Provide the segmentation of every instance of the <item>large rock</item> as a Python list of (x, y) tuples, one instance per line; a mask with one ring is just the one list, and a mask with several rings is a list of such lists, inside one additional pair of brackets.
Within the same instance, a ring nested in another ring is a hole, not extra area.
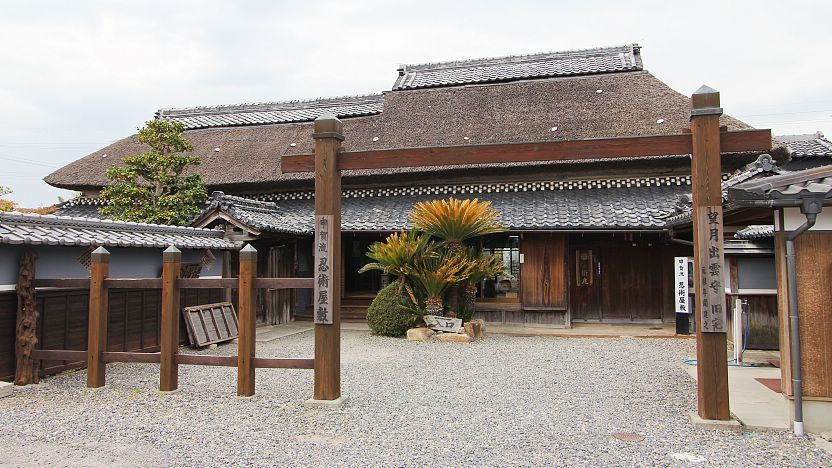
[(435, 336), (438, 341), (443, 342), (466, 343), (473, 341), (472, 337), (465, 333), (440, 333)]
[(416, 328), (412, 328), (407, 330), (406, 334), (407, 340), (412, 341), (421, 341), (423, 342), (432, 341), (435, 334), (433, 330), (423, 327)]
[(479, 339), (483, 337), (485, 333), (485, 325), (483, 319), (476, 319), (465, 323), (464, 328), (465, 333), (474, 339)]
[(0, 381), (0, 398), (11, 396), (13, 391), (12, 388), (13, 388), (13, 384), (9, 382)]

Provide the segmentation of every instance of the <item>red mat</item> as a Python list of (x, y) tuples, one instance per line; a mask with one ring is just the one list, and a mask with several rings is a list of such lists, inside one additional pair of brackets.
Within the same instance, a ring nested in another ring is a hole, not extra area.
[(771, 390), (777, 393), (782, 393), (781, 383), (781, 379), (777, 378), (755, 378), (755, 380)]

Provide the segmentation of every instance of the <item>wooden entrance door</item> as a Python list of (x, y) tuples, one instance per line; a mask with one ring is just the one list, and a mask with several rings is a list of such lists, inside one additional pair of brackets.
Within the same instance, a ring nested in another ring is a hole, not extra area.
[(663, 274), (669, 271), (667, 267), (672, 259), (668, 260), (664, 252), (665, 248), (658, 238), (643, 236), (611, 237), (596, 235), (572, 240), (570, 256), (570, 306), (573, 320), (620, 322), (640, 322), (661, 320), (668, 294)]
[(601, 320), (601, 299), (600, 295), (601, 287), (599, 275), (597, 275), (598, 251), (590, 246), (577, 244), (570, 252), (570, 268), (567, 276), (570, 286), (570, 300), (571, 316), (573, 320)]

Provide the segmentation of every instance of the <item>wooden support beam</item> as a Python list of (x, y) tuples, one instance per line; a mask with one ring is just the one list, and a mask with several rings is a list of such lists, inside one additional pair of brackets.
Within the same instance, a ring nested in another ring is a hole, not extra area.
[(37, 325), (39, 316), (37, 308), (36, 292), (34, 282), (37, 255), (31, 250), (26, 250), (20, 258), (18, 277), (16, 288), (17, 300), (15, 339), (15, 385), (21, 386), (39, 382), (37, 361), (31, 356), (38, 342), (37, 335)]
[(692, 179), (694, 238), (694, 263), (697, 353), (697, 387), (698, 413), (701, 418), (709, 420), (730, 420), (727, 365), (726, 306), (724, 287), (724, 260), (722, 232), (722, 203), (719, 118), (722, 113), (719, 93), (707, 86), (703, 86), (692, 95), (693, 109), (691, 113), (692, 155)]
[(215, 366), (236, 367), (238, 364), (238, 356), (218, 356), (206, 355), (184, 354), (177, 354), (176, 357), (177, 363), (181, 365), (196, 365)]
[(162, 278), (142, 278), (138, 279), (126, 278), (128, 279), (120, 278), (109, 278), (105, 280), (105, 284), (108, 289), (158, 289), (162, 288)]
[(314, 284), (313, 278), (254, 278), (254, 288), (259, 289), (312, 289)]
[(102, 352), (104, 362), (144, 363), (161, 363), (161, 353), (122, 352)]
[(170, 246), (163, 253), (162, 289), (160, 355), (160, 391), (175, 391), (178, 387), (178, 367), (175, 356), (178, 352), (179, 345), (180, 291), (177, 282), (181, 268), (181, 251), (174, 246)]
[(177, 286), (181, 289), (200, 289), (237, 288), (239, 284), (238, 278), (177, 278)]
[(66, 278), (62, 279), (35, 279), (32, 283), (35, 288), (61, 288), (84, 289), (88, 289), (90, 286), (90, 278)]
[[(523, 143), (510, 143), (456, 146), (404, 148), (341, 152), (337, 169), (346, 170), (455, 165), (467, 165), (501, 163), (615, 158), (691, 154), (693, 146), (691, 133), (679, 134)], [(720, 133), (722, 152), (742, 152), (769, 151), (771, 147), (771, 130), (741, 130)], [(307, 155), (284, 155), (281, 160), (281, 169), (283, 173), (315, 171), (315, 156)]]
[(91, 255), (91, 270), (89, 300), (89, 316), (87, 362), (87, 387), (92, 388), (98, 388), (105, 385), (105, 363), (102, 354), (107, 348), (108, 291), (104, 283), (109, 273), (109, 267), (110, 253), (102, 247), (98, 247)]
[(335, 400), (341, 397), (340, 376), (340, 308), (341, 286), (341, 175), (338, 162), (343, 136), (342, 122), (327, 112), (315, 120), (314, 128), (315, 150), (314, 166), (315, 174), (315, 216), (316, 232), (314, 249), (315, 255), (313, 272), (315, 277), (315, 293), (313, 297), (313, 314), (315, 322), (314, 389), (314, 400)]
[(73, 362), (86, 361), (88, 353), (84, 350), (49, 350), (37, 349), (32, 351), (32, 358), (38, 360), (64, 361)]
[(240, 251), (239, 302), (239, 309), (238, 364), (238, 377), (237, 396), (253, 396), (255, 392), (255, 369), (253, 363), (253, 359), (255, 355), (256, 331), (256, 301), (257, 293), (254, 285), (257, 269), (257, 251), (249, 244)]

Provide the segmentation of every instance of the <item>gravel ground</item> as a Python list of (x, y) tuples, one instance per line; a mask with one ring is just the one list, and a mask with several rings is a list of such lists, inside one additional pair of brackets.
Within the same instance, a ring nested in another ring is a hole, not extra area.
[[(345, 331), (343, 335), (343, 392), (349, 400), (339, 408), (307, 407), (303, 402), (311, 396), (312, 371), (263, 369), (257, 373), (257, 396), (246, 399), (235, 397), (236, 369), (189, 366), (180, 367), (180, 392), (166, 395), (157, 393), (158, 366), (143, 364), (109, 364), (105, 389), (86, 390), (84, 370), (56, 376), (0, 400), (0, 463), (8, 465), (115, 465), (119, 466), (196, 465), (642, 465), (682, 466), (694, 463), (676, 457), (703, 457), (702, 465), (832, 466), (832, 457), (805, 438), (796, 438), (788, 433), (741, 433), (695, 430), (688, 424), (687, 413), (694, 409), (695, 385), (679, 364), (694, 353), (692, 340), (654, 339), (602, 339), (492, 336), (471, 344), (417, 343), (371, 336), (367, 332)], [(259, 356), (309, 357), (312, 350), (312, 334), (308, 332), (257, 345)], [(611, 435), (622, 431), (643, 435), (643, 441), (624, 442)], [(235, 344), (204, 352), (234, 355)]]

